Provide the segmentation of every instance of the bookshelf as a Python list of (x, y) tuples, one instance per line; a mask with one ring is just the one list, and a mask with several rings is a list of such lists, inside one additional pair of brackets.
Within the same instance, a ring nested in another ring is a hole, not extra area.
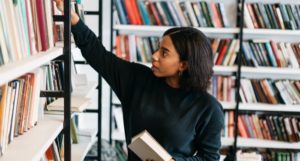
[(91, 130), (84, 132), (92, 135), (84, 135), (80, 134), (80, 130), (79, 128), (78, 133), (79, 144), (73, 144), (72, 147), (72, 157), (74, 161), (83, 161), (86, 156), (86, 155), (94, 143), (98, 141), (98, 139), (96, 137), (97, 131), (95, 130)]
[(62, 48), (60, 47), (56, 47), (52, 49), (50, 49), (50, 50), (43, 53), (43, 52), (39, 54), (26, 58), (22, 60), (5, 65), (0, 67), (0, 75), (1, 79), (0, 81), (0, 85), (2, 85), (7, 82), (11, 81), (11, 80), (20, 76), (25, 73), (29, 72), (57, 57), (62, 55)]
[[(78, 116), (79, 120), (83, 118), (92, 116), (88, 114), (96, 114), (97, 117), (95, 123), (97, 124), (97, 128), (88, 132), (92, 134), (91, 136), (81, 136), (80, 134), (82, 129), (78, 130), (79, 135), (79, 139), (80, 145), (74, 145), (74, 156), (75, 160), (94, 160), (101, 161), (102, 141), (102, 98), (102, 80), (101, 75), (94, 73), (97, 78), (94, 82), (87, 82), (87, 84), (83, 86), (79, 86), (73, 91), (72, 96), (79, 97), (83, 96), (91, 99), (90, 101), (97, 97), (96, 104), (92, 105), (95, 105), (96, 109), (87, 107), (82, 110), (76, 112), (81, 112)], [(88, 1), (82, 1), (82, 6), (83, 4), (84, 10), (82, 16), (84, 16), (85, 23), (96, 33), (98, 33), (98, 37), (100, 41), (103, 41), (102, 36), (103, 36), (102, 27), (103, 26), (102, 21), (102, 10), (106, 7), (102, 7), (104, 2), (100, 1), (94, 1), (96, 2)], [(74, 64), (75, 62), (76, 69), (82, 70), (89, 78), (88, 74), (95, 76), (93, 74), (89, 73), (92, 68), (87, 69), (88, 64), (81, 55), (80, 51), (76, 50), (74, 53), (75, 59)], [(97, 141), (97, 155), (87, 155), (88, 150), (93, 146)], [(76, 54), (80, 55), (76, 59)], [(84, 64), (85, 67), (81, 68)], [(89, 123), (90, 122), (84, 122)]]
[[(142, 36), (162, 36), (163, 32), (172, 27), (168, 26), (153, 26), (133, 25), (115, 25), (113, 29), (119, 31), (119, 34), (129, 35), (132, 34)], [(204, 28), (196, 27), (199, 29), (207, 35), (207, 36), (212, 37), (219, 37), (221, 36), (223, 38), (233, 38), (234, 34), (236, 34), (239, 32), (238, 28)]]
[[(247, 79), (254, 79), (285, 80), (290, 80), (299, 81), (299, 68), (283, 67), (284, 68), (276, 67), (253, 67), (241, 66), (241, 77)], [(238, 113), (240, 116), (240, 112), (247, 113), (252, 113), (257, 115), (262, 113), (266, 114), (271, 113), (270, 117), (277, 117), (289, 118), (292, 116), (296, 116), (299, 112), (299, 104), (295, 104), (291, 105), (287, 104), (279, 104), (251, 103), (243, 103), (238, 98), (239, 102)], [(299, 35), (299, 30), (281, 29), (266, 29), (258, 28), (252, 29), (248, 28), (244, 28), (242, 35), (243, 35), (244, 41), (251, 40), (272, 40), (276, 42), (280, 42), (299, 43), (296, 37)], [(236, 147), (242, 149), (252, 148), (256, 148), (269, 149), (276, 152), (276, 149), (280, 149), (291, 150), (289, 153), (296, 151), (299, 153), (299, 141), (292, 141), (294, 142), (271, 140), (264, 140), (256, 138), (250, 138), (236, 137)], [(255, 3), (262, 3), (265, 5), (273, 4), (294, 5), (299, 5), (300, 3), (295, 1), (288, 1), (266, 0), (262, 1), (248, 0), (244, 3), (248, 4)], [(274, 127), (278, 130), (275, 135), (279, 137), (278, 128), (282, 131), (284, 129), (294, 129), (298, 127), (289, 127), (293, 125), (289, 122), (290, 126), (286, 124)], [(238, 127), (235, 130), (241, 131), (240, 127)], [(290, 51), (289, 50), (290, 54), (295, 54)], [(282, 13), (282, 9), (278, 12)], [(284, 132), (280, 132), (285, 136)], [(245, 15), (246, 18), (246, 12)]]
[[(236, 11), (236, 9), (242, 1), (226, 1), (218, 0), (214, 2), (224, 2), (227, 9), (231, 10), (231, 17), (236, 17), (228, 21), (234, 24), (233, 26), (223, 27), (206, 27), (192, 26), (200, 30), (210, 38), (218, 38), (222, 39), (231, 38), (235, 39), (242, 35), (244, 41), (260, 41), (273, 40), (277, 42), (299, 43), (299, 39), (300, 33), (299, 29), (294, 30), (288, 29), (280, 29), (250, 28), (242, 27), (242, 32), (235, 23), (241, 20), (238, 16), (240, 11)], [(246, 79), (259, 79), (282, 80), (287, 80), (300, 81), (300, 72), (299, 68), (277, 67), (269, 67), (261, 66), (257, 67), (241, 66), (240, 73), (241, 78)], [(299, 150), (299, 142), (293, 143), (279, 141), (252, 139), (254, 138), (245, 138), (239, 137), (235, 140), (234, 138), (222, 138), (222, 146), (232, 146), (236, 143), (236, 147), (241, 149), (248, 148), (258, 148), (281, 149)], [(287, 105), (289, 104), (277, 104), (255, 103), (246, 103), (238, 102), (238, 112), (251, 113), (271, 113), (274, 115), (279, 115), (284, 114), (285, 116), (294, 115), (298, 115), (300, 111), (300, 107), (299, 104)], [(163, 32), (174, 26), (161, 26), (140, 24), (142, 25), (118, 23), (113, 25), (112, 29), (119, 35), (133, 35), (143, 37), (158, 37), (162, 36)], [(230, 66), (222, 66), (216, 65), (214, 68), (214, 74), (225, 76), (236, 76), (238, 72), (238, 65)], [(300, 1), (288, 0), (284, 1), (276, 0), (246, 0), (246, 3), (256, 3), (271, 4), (278, 3), (286, 5), (300, 5)], [(236, 101), (232, 102), (221, 102), (225, 111), (231, 111), (236, 109), (237, 103)], [(169, 2), (173, 2), (175, 1), (163, 0), (153, 0), (149, 2), (153, 2), (158, 3), (164, 1)], [(111, 99), (113, 105), (120, 106), (120, 102)], [(191, 0), (187, 2), (199, 2), (203, 0)], [(114, 12), (119, 12), (118, 7), (114, 7)], [(142, 63), (149, 67), (152, 65), (149, 63)], [(116, 20), (117, 23), (122, 21)], [(238, 54), (242, 55), (242, 51)], [(212, 2), (207, 0), (206, 2)], [(120, 138), (119, 136), (114, 138)]]
[[(91, 101), (90, 97), (93, 91), (97, 86), (97, 82), (89, 81), (90, 82), (86, 82), (86, 84), (82, 85), (75, 85), (75, 89), (73, 91), (71, 95), (72, 102), (71, 103), (71, 111), (74, 112), (84, 112), (88, 107), (90, 105)], [(52, 111), (63, 111), (63, 101), (60, 97), (59, 99), (57, 99), (48, 105), (47, 108), (49, 111), (50, 114), (51, 112)]]
[[(64, 134), (64, 161), (71, 161), (70, 122), (71, 115), (70, 112), (70, 87), (71, 89), (70, 57), (72, 48), (71, 43), (71, 35), (70, 10), (71, 1), (65, 0), (64, 7), (64, 16), (59, 16), (51, 14), (51, 1), (44, 3), (40, 0), (31, 2), (27, 1), (10, 1), (1, 6), (0, 16), (1, 26), (1, 50), (0, 57), (9, 56), (9, 60), (0, 66), (0, 85), (2, 86), (19, 77), (38, 68), (54, 59), (64, 59), (64, 84), (65, 90), (62, 92), (54, 91), (43, 93), (43, 97), (48, 97), (52, 92), (58, 97), (64, 97), (64, 117), (60, 118), (45, 115), (37, 121), (36, 125), (27, 130), (22, 135), (18, 133), (17, 137), (10, 135), (13, 139), (8, 145), (0, 159), (1, 161), (22, 160), (28, 160), (37, 161), (44, 157), (46, 151), (60, 133)], [(62, 43), (57, 43), (54, 48), (54, 41), (53, 37), (54, 31), (50, 31), (53, 24), (52, 17), (54, 21), (62, 21), (64, 28), (64, 39)], [(3, 116), (9, 120), (14, 120), (9, 117), (13, 117), (12, 111), (6, 109), (9, 107), (6, 102), (2, 108), (9, 112), (1, 115), (1, 121)], [(15, 124), (11, 123), (7, 126), (8, 122), (4, 122), (1, 131), (1, 136), (3, 133), (3, 127), (10, 129), (15, 127)], [(35, 96), (39, 97), (40, 91), (36, 90)], [(19, 93), (14, 95), (14, 102), (20, 101), (15, 98)], [(17, 56), (14, 54), (18, 54), (18, 59), (10, 58)], [(20, 104), (19, 108), (26, 108), (24, 107)], [(1, 94), (6, 93), (6, 91), (1, 91)], [(29, 100), (38, 101), (36, 98)], [(5, 53), (5, 47), (7, 47), (7, 53)], [(39, 85), (29, 84), (35, 87)], [(7, 144), (1, 141), (1, 145)], [(37, 108), (32, 110), (38, 111)], [(23, 42), (22, 46), (19, 42)], [(18, 52), (14, 53), (15, 49)], [(35, 50), (40, 51), (35, 53)], [(34, 9), (31, 10), (32, 5)], [(33, 33), (35, 31), (40, 33)], [(5, 39), (3, 35), (6, 35)]]
[[(246, 138), (241, 138), (239, 137), (237, 141), (237, 146), (243, 148), (254, 148), (252, 147), (259, 148), (264, 148), (281, 149), (298, 150), (300, 149), (300, 143), (290, 143), (279, 141), (265, 140), (249, 138), (245, 139)], [(233, 144), (234, 140), (233, 138), (221, 138), (222, 146), (230, 146)]]
[(249, 139), (242, 138), (238, 138), (238, 147), (245, 147), (252, 148), (250, 147), (263, 148), (281, 149), (299, 150), (300, 148), (300, 143), (292, 143), (276, 141), (264, 140), (255, 139), (247, 138)]
[[(0, 156), (0, 161), (22, 160), (27, 160), (38, 161), (52, 143), (54, 140), (62, 130), (63, 128), (63, 121), (62, 117), (61, 119), (50, 117), (45, 116), (45, 118), (44, 119), (39, 121), (37, 126), (31, 129), (27, 132), (22, 135), (15, 138), (13, 142), (9, 145), (7, 150), (1, 158)], [(18, 155), (15, 155), (17, 151)], [(27, 147), (30, 145), (30, 148)]]
[[(298, 105), (286, 105), (282, 104), (276, 105), (272, 104), (258, 103), (241, 103), (239, 109), (245, 111), (261, 111), (278, 112), (295, 113), (300, 112), (300, 106)], [(224, 110), (233, 110), (235, 107), (235, 103), (227, 102), (221, 102), (222, 105)]]
[[(293, 39), (295, 39), (300, 36), (300, 31), (298, 30), (287, 30), (269, 29), (249, 29), (245, 28), (244, 31), (244, 38), (247, 39), (267, 39), (265, 38), (272, 39), (276, 39), (280, 38), (281, 40), (290, 41)], [(293, 40), (296, 41), (298, 40)]]
[[(218, 0), (213, 2), (224, 2), (224, 4), (228, 10), (227, 17), (230, 17), (230, 26), (218, 28), (210, 27), (205, 27), (193, 26), (201, 31), (210, 38), (214, 38), (231, 39), (236, 38), (240, 31), (238, 27), (236, 27), (236, 16), (228, 16), (231, 15), (236, 15), (236, 11), (237, 5), (235, 0), (231, 0), (227, 1)], [(117, 35), (132, 35), (144, 37), (148, 37), (152, 36), (157, 37), (161, 37), (164, 31), (175, 26), (166, 26), (144, 25), (120, 24), (113, 24), (112, 31), (116, 31)], [(234, 75), (237, 71), (237, 66), (214, 66), (214, 74), (219, 75), (226, 76), (230, 76)], [(121, 133), (118, 128), (117, 131), (111, 129), (110, 139), (115, 140), (119, 140), (124, 141), (125, 137), (124, 138), (124, 133)], [(114, 94), (111, 97), (111, 111), (113, 111), (120, 106), (120, 101), (116, 100)], [(233, 145), (233, 138), (222, 138), (222, 147), (227, 147)], [(231, 110), (235, 108), (235, 104), (226, 102), (227, 106), (224, 110)], [(177, 3), (180, 1), (159, 0), (153, 0), (149, 2), (153, 2), (158, 3), (164, 1)], [(151, 68), (151, 63), (143, 63), (141, 63), (147, 66)], [(200, 2), (194, 0), (192, 1), (186, 1), (189, 2)], [(112, 122), (109, 127), (112, 128), (113, 124)], [(111, 122), (114, 119), (110, 118)], [(206, 2), (212, 2), (207, 0)]]

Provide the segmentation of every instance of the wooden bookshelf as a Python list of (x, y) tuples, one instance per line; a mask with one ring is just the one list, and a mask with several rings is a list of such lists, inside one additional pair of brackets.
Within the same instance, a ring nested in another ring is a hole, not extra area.
[[(2, 157), (0, 157), (0, 161), (17, 161), (21, 160), (32, 161), (39, 161), (40, 159), (44, 154), (47, 149), (53, 142), (55, 138), (56, 138), (63, 128), (63, 119), (61, 118), (57, 118), (44, 116), (46, 117), (44, 119), (39, 121), (37, 125), (28, 131), (24, 133), (24, 134), (14, 138), (13, 143), (9, 144), (7, 149)], [(29, 149), (28, 146), (30, 146), (31, 147)]]

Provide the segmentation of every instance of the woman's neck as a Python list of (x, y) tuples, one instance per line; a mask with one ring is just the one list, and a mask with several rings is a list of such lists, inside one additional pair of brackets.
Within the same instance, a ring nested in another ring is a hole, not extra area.
[(179, 77), (167, 77), (165, 80), (168, 85), (173, 88), (179, 88), (180, 87), (179, 82)]

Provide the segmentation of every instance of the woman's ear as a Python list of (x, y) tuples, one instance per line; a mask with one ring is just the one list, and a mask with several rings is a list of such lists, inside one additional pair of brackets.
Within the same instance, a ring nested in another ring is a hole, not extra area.
[(188, 66), (188, 62), (186, 61), (181, 61), (180, 64), (179, 71), (183, 71), (182, 72), (186, 70)]

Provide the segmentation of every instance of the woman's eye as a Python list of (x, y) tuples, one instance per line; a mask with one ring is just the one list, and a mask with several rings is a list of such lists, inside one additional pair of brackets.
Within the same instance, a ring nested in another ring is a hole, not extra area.
[(162, 52), (162, 56), (165, 57), (169, 54), (167, 52), (163, 50)]

